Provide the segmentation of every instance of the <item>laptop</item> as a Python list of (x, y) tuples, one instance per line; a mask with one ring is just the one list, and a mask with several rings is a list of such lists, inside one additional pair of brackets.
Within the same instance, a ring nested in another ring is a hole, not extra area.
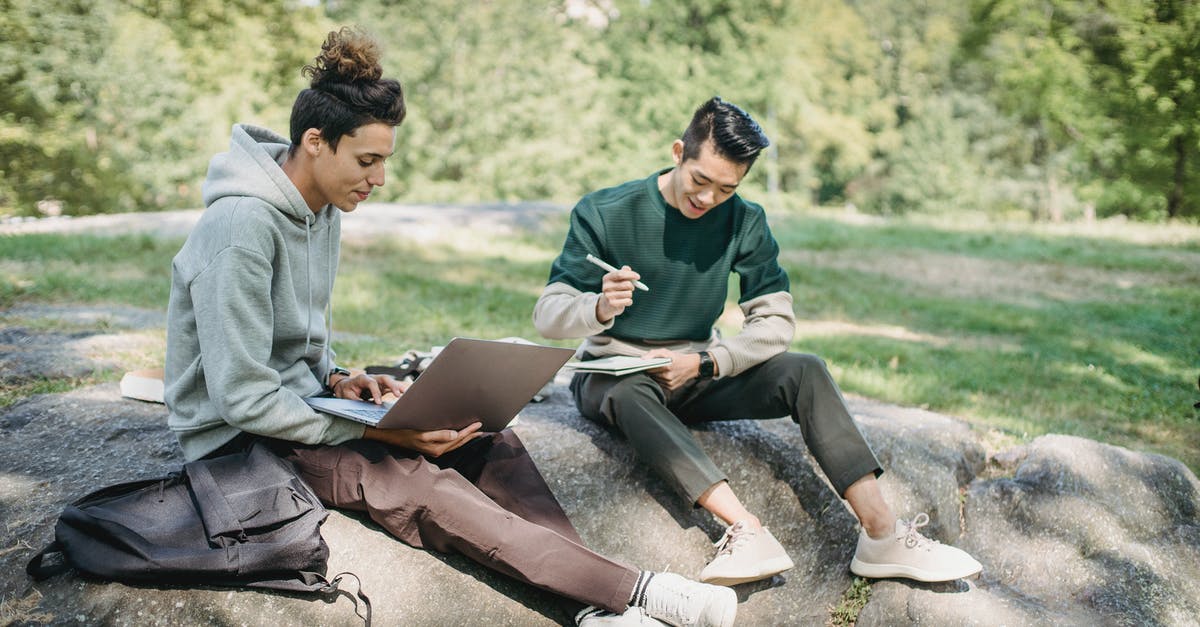
[(372, 402), (324, 397), (311, 397), (304, 400), (316, 410), (383, 429), (413, 429), (417, 430), (460, 429), (476, 421), (483, 422), (482, 431), (499, 431), (505, 428), (517, 414), (575, 353), (574, 349), (504, 341), (454, 338), (435, 357), (404, 393), (389, 407), (376, 405)]

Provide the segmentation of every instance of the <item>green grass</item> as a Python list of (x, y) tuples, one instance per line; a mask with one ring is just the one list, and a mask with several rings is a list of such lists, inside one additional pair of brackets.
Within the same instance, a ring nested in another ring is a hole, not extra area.
[(109, 237), (31, 234), (27, 235), (0, 235), (0, 308), (7, 308), (19, 302), (117, 303), (149, 308), (165, 308), (170, 282), (170, 262), (183, 240), (162, 240), (146, 235)]
[(78, 378), (41, 378), (19, 382), (14, 384), (0, 384), (0, 409), (6, 408), (23, 399), (40, 394), (58, 394), (68, 392), (77, 388), (98, 383), (104, 380), (120, 378), (121, 373), (98, 371), (91, 376)]
[(830, 617), (827, 624), (833, 627), (849, 627), (855, 625), (859, 615), (870, 599), (871, 588), (869, 582), (862, 578), (854, 577), (850, 587), (844, 593), (837, 606), (830, 608)]
[[(1024, 225), (852, 218), (836, 214), (777, 212), (770, 217), (792, 284), (800, 326), (792, 349), (822, 355), (846, 391), (959, 416), (1014, 442), (1049, 433), (1067, 433), (1180, 458), (1194, 470), (1200, 467), (1200, 416), (1191, 406), (1200, 396), (1195, 380), (1200, 371), (1200, 227), (1181, 225)], [(335, 296), (335, 344), (342, 362), (356, 365), (386, 362), (410, 348), (426, 348), (457, 335), (494, 338), (515, 335), (537, 340), (529, 314), (566, 232), (565, 214), (520, 235), (481, 234), (478, 241), (414, 244), (382, 239), (369, 244), (345, 244)], [(112, 304), (165, 309), (171, 259), (181, 243), (140, 236), (107, 237), (30, 235), (0, 237), (0, 309), (24, 302)], [(31, 391), (7, 389), (2, 399)]]
[[(1198, 399), (1200, 298), (1200, 229), (1179, 225), (1135, 228), (1137, 237), (1122, 238), (1120, 233), (1058, 234), (1033, 227), (964, 229), (885, 221), (859, 224), (829, 216), (790, 215), (774, 220), (801, 320), (835, 320), (864, 331), (805, 336), (803, 323), (793, 347), (825, 356), (845, 389), (883, 400), (950, 413), (1023, 439), (1046, 433), (1067, 433), (1180, 458), (1194, 469), (1200, 467), (1200, 417), (1191, 405)], [(893, 259), (924, 259), (937, 265), (930, 276), (906, 276), (889, 267)]]

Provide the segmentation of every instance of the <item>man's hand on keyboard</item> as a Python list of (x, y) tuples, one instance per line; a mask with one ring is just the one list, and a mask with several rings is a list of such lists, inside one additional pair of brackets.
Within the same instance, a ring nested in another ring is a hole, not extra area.
[(332, 391), (335, 396), (339, 398), (371, 401), (378, 405), (382, 404), (387, 394), (398, 397), (404, 393), (408, 385), (387, 374), (372, 375), (361, 372), (352, 376), (340, 379), (334, 385)]

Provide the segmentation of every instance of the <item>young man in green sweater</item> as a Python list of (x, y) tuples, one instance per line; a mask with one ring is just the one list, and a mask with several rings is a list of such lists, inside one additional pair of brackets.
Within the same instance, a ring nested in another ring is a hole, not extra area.
[[(669, 366), (625, 376), (577, 373), (570, 386), (582, 415), (623, 432), (643, 461), (687, 499), (711, 512), (729, 526), (713, 560), (702, 570), (701, 580), (727, 585), (767, 578), (794, 566), (783, 547), (735, 495), (726, 478), (692, 436), (687, 424), (734, 418), (762, 419), (790, 415), (799, 426), (814, 459), (863, 524), (851, 570), (863, 577), (906, 577), (924, 581), (954, 580), (980, 572), (982, 566), (963, 551), (923, 538), (916, 529), (929, 519), (924, 513), (908, 521), (896, 518), (875, 482), (882, 468), (854, 422), (823, 361), (814, 356), (787, 352), (796, 327), (788, 278), (778, 262), (779, 249), (760, 206), (743, 200), (735, 191), (762, 149), (769, 143), (756, 122), (736, 106), (714, 97), (699, 108), (682, 137), (671, 145), (674, 166), (647, 177), (586, 195), (573, 210), (567, 239), (533, 312), (535, 327), (547, 338), (586, 338), (579, 350), (583, 359), (622, 355), (672, 358)], [(746, 317), (740, 334), (721, 339), (712, 327), (724, 310), (729, 273), (740, 276), (740, 307)], [(620, 268), (607, 273), (586, 259), (589, 254)], [(634, 291), (638, 280), (650, 286), (649, 291)]]

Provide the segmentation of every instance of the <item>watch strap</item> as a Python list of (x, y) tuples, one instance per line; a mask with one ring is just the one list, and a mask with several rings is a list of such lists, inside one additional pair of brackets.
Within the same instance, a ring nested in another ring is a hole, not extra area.
[(336, 367), (331, 368), (327, 376), (327, 387), (332, 390), (333, 387), (332, 380), (333, 375), (341, 375), (344, 377), (349, 377), (353, 374), (349, 370), (344, 368), (334, 366)]
[(699, 377), (703, 379), (709, 379), (713, 378), (715, 369), (713, 360), (710, 354), (706, 350), (699, 353), (700, 358), (699, 371)]

